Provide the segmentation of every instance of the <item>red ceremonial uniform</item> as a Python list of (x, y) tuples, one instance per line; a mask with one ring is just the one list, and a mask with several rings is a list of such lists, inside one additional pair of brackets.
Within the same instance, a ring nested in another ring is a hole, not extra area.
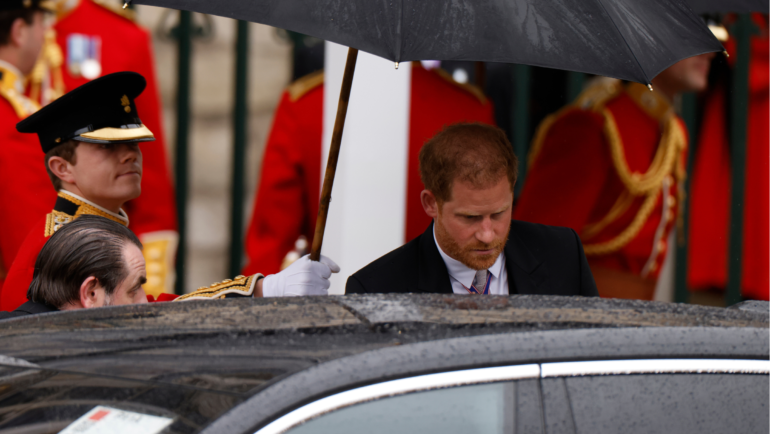
[(586, 91), (574, 105), (546, 118), (537, 133), (529, 159), (529, 171), (514, 211), (514, 219), (573, 228), (580, 236), (600, 292), (604, 296), (631, 298), (651, 298), (658, 272), (669, 248), (666, 244), (668, 234), (675, 222), (678, 200), (677, 181), (684, 177), (684, 153), (687, 143), (686, 129), (664, 97), (635, 82), (623, 87), (618, 81), (604, 86), (597, 86)]
[[(722, 85), (709, 95), (705, 106), (693, 169), (691, 189), (691, 211), (689, 215), (688, 286), (695, 291), (713, 288), (725, 289), (727, 280), (727, 259), (729, 227), (731, 170), (726, 92)], [(749, 110), (746, 155), (742, 253), (742, 294), (745, 298), (770, 300), (770, 275), (767, 268), (770, 263), (770, 164), (770, 105), (768, 99), (770, 88), (770, 65), (768, 55), (768, 45), (767, 24), (765, 19), (754, 20), (762, 26), (762, 36), (752, 36), (749, 83)], [(736, 51), (728, 45), (730, 54)]]
[[(44, 48), (42, 61), (47, 61), (52, 69), (44, 81), (53, 86), (61, 79), (67, 92), (99, 76), (121, 71), (135, 71), (147, 80), (147, 87), (135, 102), (142, 121), (154, 134), (157, 141), (141, 145), (143, 157), (142, 192), (140, 197), (125, 204), (124, 208), (131, 219), (131, 228), (144, 243), (148, 275), (147, 292), (156, 295), (162, 291), (173, 292), (173, 264), (178, 238), (176, 231), (176, 207), (165, 148), (160, 98), (156, 79), (150, 33), (132, 21), (133, 10), (121, 10), (119, 5), (108, 0), (81, 0), (60, 3), (60, 10), (55, 28), (57, 48), (49, 44)], [(52, 89), (32, 89), (31, 94), (39, 94), (43, 99)], [(31, 186), (25, 189), (27, 194), (39, 194)], [(46, 211), (50, 210), (51, 200), (44, 203)], [(39, 150), (35, 157), (36, 164), (40, 164)]]
[[(290, 86), (284, 94), (278, 106), (264, 155), (260, 180), (251, 221), (246, 236), (246, 250), (249, 261), (242, 274), (252, 274), (257, 271), (270, 275), (279, 271), (284, 256), (293, 249), (300, 234), (312, 241), (321, 187), (323, 95), (323, 74), (316, 73), (299, 80)], [(407, 181), (406, 226), (405, 237), (407, 241), (422, 233), (431, 220), (424, 212), (418, 195), (424, 188), (418, 174), (418, 154), (424, 142), (446, 125), (463, 121), (476, 121), (494, 125), (492, 105), (476, 87), (456, 83), (442, 70), (426, 70), (417, 63), (412, 63), (412, 74)]]
[(0, 264), (0, 290), (4, 285), (5, 277), (27, 234), (36, 222), (49, 211), (56, 194), (44, 168), (39, 144), (36, 135), (17, 133), (16, 124), (30, 114), (37, 110), (38, 106), (22, 94), (24, 89), (21, 73), (14, 67), (0, 60), (0, 184), (4, 186), (0, 191), (0, 201), (4, 208), (0, 215), (0, 255), (2, 256)]

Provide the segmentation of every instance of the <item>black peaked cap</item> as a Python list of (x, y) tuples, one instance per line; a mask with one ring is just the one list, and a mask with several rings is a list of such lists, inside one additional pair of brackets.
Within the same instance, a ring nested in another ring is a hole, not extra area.
[(93, 80), (67, 93), (17, 124), (17, 131), (24, 133), (37, 133), (44, 153), (71, 139), (93, 143), (138, 142), (155, 140), (152, 134), (142, 123), (139, 118), (134, 101), (146, 87), (146, 81), (142, 75), (134, 72), (117, 72)]

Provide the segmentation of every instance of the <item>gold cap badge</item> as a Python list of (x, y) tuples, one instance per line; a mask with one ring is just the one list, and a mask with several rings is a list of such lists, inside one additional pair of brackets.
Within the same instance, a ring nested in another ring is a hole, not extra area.
[(121, 103), (126, 113), (130, 113), (131, 112), (130, 101), (127, 95), (123, 95), (123, 96), (121, 99)]

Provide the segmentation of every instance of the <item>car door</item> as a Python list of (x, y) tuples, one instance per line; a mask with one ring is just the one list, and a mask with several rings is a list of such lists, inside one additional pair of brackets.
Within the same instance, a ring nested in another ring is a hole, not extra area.
[(426, 433), (435, 432), (444, 434), (477, 433), (499, 434), (508, 433), (542, 433), (542, 410), (540, 394), (538, 365), (520, 365), (514, 366), (474, 369), (411, 377), (358, 388), (327, 397), (299, 408), (259, 430), (259, 434), (288, 432), (292, 434), (321, 433), (362, 433), (372, 434), (399, 433)]
[(662, 433), (768, 433), (768, 406), (770, 362), (759, 360), (657, 359), (653, 360), (617, 360), (534, 364), (455, 371), (406, 378), (374, 384), (331, 395), (298, 408), (260, 429), (256, 434), (391, 433), (474, 433), (487, 434)]
[(768, 416), (768, 399), (770, 388), (767, 375), (769, 362), (753, 360), (678, 359), (661, 359), (657, 360), (627, 360), (541, 364), (541, 382), (546, 431), (549, 434), (598, 433), (651, 434), (766, 433), (770, 431)]

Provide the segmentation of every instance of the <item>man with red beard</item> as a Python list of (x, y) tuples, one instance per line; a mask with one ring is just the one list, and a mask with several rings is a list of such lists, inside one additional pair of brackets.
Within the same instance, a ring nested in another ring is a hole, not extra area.
[(503, 131), (488, 125), (460, 123), (446, 127), (426, 143), (419, 153), (419, 172), (425, 187), (420, 196), (423, 209), (433, 221), (422, 235), (371, 263), (351, 276), (347, 281), (346, 293), (418, 293), (574, 295), (597, 296), (598, 292), (579, 239), (574, 230), (512, 220), (513, 190), (517, 175), (517, 159)]

